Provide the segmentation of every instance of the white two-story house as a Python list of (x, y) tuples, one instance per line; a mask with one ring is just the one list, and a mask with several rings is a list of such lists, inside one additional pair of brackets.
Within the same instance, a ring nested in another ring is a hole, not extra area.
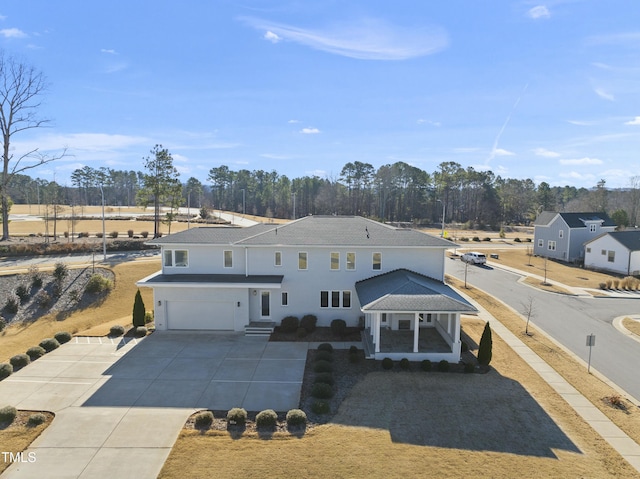
[[(161, 247), (162, 270), (138, 282), (139, 286), (153, 288), (155, 325), (158, 330), (215, 330), (242, 331), (252, 323), (273, 322), (278, 325), (285, 316), (317, 315), (319, 326), (329, 326), (333, 319), (344, 319), (349, 326), (363, 325), (372, 347), (371, 355), (395, 356), (384, 346), (398, 342), (384, 339), (387, 331), (405, 335), (408, 346), (401, 352), (414, 354), (413, 358), (460, 360), (460, 313), (476, 313), (476, 309), (444, 283), (445, 250), (455, 246), (452, 242), (411, 229), (393, 227), (360, 217), (308, 216), (283, 225), (261, 224), (245, 228), (225, 227), (207, 227), (195, 228), (149, 241)], [(427, 335), (437, 333), (436, 341)]]

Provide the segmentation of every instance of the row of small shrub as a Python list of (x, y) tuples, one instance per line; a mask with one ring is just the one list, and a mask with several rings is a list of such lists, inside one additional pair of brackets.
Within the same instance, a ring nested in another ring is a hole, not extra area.
[[(7, 406), (0, 408), (0, 425), (4, 427), (10, 425), (14, 421), (16, 417), (18, 412), (16, 408), (12, 406)], [(34, 413), (29, 416), (27, 423), (28, 427), (34, 427), (44, 423), (47, 419), (45, 415), (41, 413)]]
[(612, 278), (607, 280), (599, 285), (600, 289), (607, 290), (613, 289), (618, 290), (636, 291), (640, 289), (640, 280), (632, 276), (628, 276), (622, 279)]
[[(255, 420), (257, 428), (266, 429), (272, 429), (276, 426), (278, 419), (277, 413), (271, 409), (267, 409), (258, 413)], [(305, 427), (307, 422), (307, 417), (305, 412), (299, 409), (292, 409), (287, 412), (286, 417), (286, 423), (289, 428), (298, 428)], [(232, 408), (227, 413), (226, 418), (227, 426), (237, 426), (242, 427), (246, 425), (247, 419), (247, 411), (243, 408)], [(195, 416), (194, 421), (195, 428), (201, 430), (206, 430), (210, 428), (215, 418), (212, 411), (202, 411)]]
[(299, 319), (295, 316), (288, 316), (282, 319), (280, 329), (283, 333), (296, 333), (300, 337), (304, 337), (316, 330), (317, 318), (314, 314), (308, 314)]
[[(448, 372), (450, 368), (450, 363), (443, 359), (437, 363), (437, 370), (440, 372)], [(381, 361), (381, 365), (384, 370), (389, 370), (393, 369), (394, 365), (394, 361), (390, 358), (386, 357)], [(406, 358), (402, 358), (398, 363), (401, 370), (407, 371), (411, 370), (411, 362)], [(428, 360), (423, 360), (420, 364), (420, 369), (423, 371), (428, 372), (432, 371), (433, 367), (432, 361)]]
[(67, 332), (57, 332), (53, 338), (47, 338), (41, 341), (38, 346), (30, 347), (26, 352), (26, 354), (17, 354), (10, 358), (9, 363), (0, 363), (0, 380), (5, 379), (16, 371), (26, 366), (32, 362), (43, 356), (43, 355), (56, 349), (62, 344), (69, 342), (73, 336)]
[[(116, 231), (112, 231), (107, 234), (110, 238), (118, 238), (120, 232)], [(78, 232), (78, 238), (89, 238), (89, 232)], [(126, 235), (130, 238), (134, 238), (134, 230), (128, 230)], [(149, 234), (149, 231), (144, 231), (139, 234), (143, 238), (147, 238)], [(94, 234), (98, 238), (103, 238), (103, 232), (98, 232)]]
[(334, 395), (334, 391), (333, 387), (335, 383), (333, 375), (333, 346), (329, 343), (323, 343), (319, 345), (315, 355), (315, 360), (313, 365), (313, 369), (315, 373), (314, 382), (311, 391), (311, 396), (315, 399), (311, 406), (311, 410), (316, 414), (328, 414), (330, 411), (330, 405), (328, 401)]

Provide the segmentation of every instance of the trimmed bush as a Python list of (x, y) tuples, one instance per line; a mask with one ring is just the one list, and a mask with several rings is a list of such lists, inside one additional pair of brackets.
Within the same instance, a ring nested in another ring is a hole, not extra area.
[(421, 362), (421, 369), (426, 372), (430, 372), (432, 369), (432, 363), (430, 360), (426, 359)]
[(332, 362), (334, 358), (333, 357), (333, 353), (327, 351), (321, 350), (317, 350), (315, 356), (315, 360), (320, 361), (325, 361)]
[(42, 290), (37, 293), (34, 300), (39, 307), (44, 309), (45, 308), (49, 306), (51, 302), (51, 296), (44, 290)]
[(359, 352), (359, 350), (356, 345), (351, 345), (349, 349), (349, 354), (355, 354)]
[(475, 367), (473, 363), (465, 363), (464, 368), (464, 372), (467, 373), (472, 373), (475, 371)]
[(195, 417), (194, 421), (194, 425), (196, 429), (209, 429), (213, 423), (214, 417), (213, 412), (209, 411), (205, 411), (198, 413)]
[(307, 416), (305, 412), (299, 409), (292, 409), (287, 412), (286, 417), (287, 427), (295, 427), (306, 426), (307, 420)]
[(78, 238), (87, 238), (89, 237), (89, 233), (87, 232), (81, 232), (79, 233), (78, 234)]
[(450, 366), (449, 362), (443, 359), (439, 362), (437, 367), (439, 372), (448, 372), (450, 367)]
[(333, 320), (332, 320), (330, 325), (332, 333), (335, 335), (339, 336), (343, 336), (346, 332), (346, 327), (347, 329), (346, 323), (344, 320), (340, 319), (335, 319)]
[(320, 399), (328, 399), (332, 397), (334, 393), (331, 385), (324, 383), (315, 383), (312, 387), (311, 391), (311, 395), (315, 398)]
[(147, 332), (147, 328), (144, 326), (138, 326), (137, 328), (136, 326), (134, 333), (136, 338), (141, 338), (146, 336), (148, 331)]
[(320, 372), (322, 373), (317, 373), (314, 379), (314, 383), (322, 383), (330, 385), (333, 385), (335, 381), (332, 374), (327, 372)]
[(408, 359), (409, 358), (402, 358), (399, 363), (400, 368), (405, 371), (410, 369), (410, 363)]
[(57, 340), (59, 344), (64, 344), (68, 342), (72, 339), (72, 335), (67, 332), (63, 331), (61, 332), (57, 332), (54, 336), (55, 340)]
[(317, 400), (312, 403), (311, 409), (313, 413), (321, 415), (324, 414), (328, 414), (330, 411), (330, 406), (328, 402), (323, 400)]
[(480, 238), (478, 236), (474, 236), (472, 239), (472, 241), (476, 242), (480, 242)]
[(9, 363), (0, 363), (0, 380), (2, 380), (10, 376), (13, 372), (13, 366)]
[(491, 238), (489, 237), (484, 237), (482, 241), (486, 242), (490, 242), (491, 240)]
[(275, 411), (271, 409), (267, 409), (260, 412), (256, 415), (256, 420), (255, 420), (257, 428), (274, 428), (277, 422), (277, 415)]
[(315, 315), (311, 314), (307, 314), (302, 317), (300, 321), (300, 327), (304, 328), (306, 330), (310, 333), (314, 332), (316, 329), (317, 322), (317, 318)]
[(68, 267), (63, 263), (59, 263), (61, 262), (55, 264), (54, 268), (53, 275), (56, 280), (56, 281), (61, 282), (67, 277), (68, 273)]
[(297, 317), (293, 316), (286, 316), (281, 320), (280, 330), (284, 333), (294, 333), (298, 330), (299, 326), (299, 321)]
[(146, 238), (145, 239), (148, 237), (149, 233), (148, 231), (142, 231), (141, 234), (142, 238)]
[(133, 238), (134, 234), (134, 230), (130, 229), (127, 232), (127, 234), (129, 238)]
[(0, 409), (0, 423), (5, 424), (11, 424), (15, 419), (17, 415), (17, 409), (12, 406), (6, 406), (1, 408)]
[(40, 346), (34, 346), (29, 348), (26, 352), (26, 353), (29, 357), (31, 361), (34, 361), (41, 357), (46, 353), (45, 349)]
[(47, 421), (46, 420), (47, 418), (44, 414), (40, 413), (35, 413), (31, 415), (30, 415), (28, 419), (27, 424), (29, 427), (35, 427), (42, 424)]
[(514, 242), (520, 243), (521, 241), (519, 237), (515, 237), (514, 240)]
[(145, 324), (148, 324), (153, 322), (154, 320), (154, 316), (153, 311), (146, 311), (145, 314), (145, 319), (144, 317)]
[(145, 323), (145, 319), (144, 321), (146, 311), (144, 303), (139, 288), (135, 295), (133, 308), (132, 321), (134, 327), (144, 327)]
[(97, 273), (92, 275), (86, 285), (85, 290), (88, 293), (98, 293), (111, 290), (113, 285), (112, 281), (105, 277)]
[(114, 239), (118, 237), (119, 233), (118, 231), (113, 231), (109, 233), (109, 236)]
[(120, 325), (115, 325), (110, 328), (110, 332), (109, 335), (115, 337), (124, 335), (125, 331), (124, 327)]
[(382, 368), (385, 370), (389, 370), (393, 368), (393, 360), (390, 358), (387, 357), (382, 360)]
[(227, 424), (234, 425), (244, 426), (246, 423), (247, 415), (247, 411), (243, 408), (233, 408), (228, 411), (226, 421), (227, 419)]
[(315, 362), (313, 368), (315, 373), (331, 373), (333, 370), (332, 364), (327, 361), (321, 360)]
[(10, 363), (12, 366), (14, 370), (18, 370), (28, 365), (31, 361), (30, 357), (26, 354), (19, 354), (10, 358)]
[(39, 343), (39, 346), (43, 348), (46, 352), (50, 352), (56, 349), (60, 346), (60, 343), (54, 338), (46, 338)]
[(485, 325), (480, 341), (478, 350), (478, 354), (477, 358), (480, 365), (487, 366), (490, 364), (492, 357), (492, 336), (489, 321)]
[(95, 236), (98, 238), (102, 238), (103, 237), (103, 233), (101, 232), (97, 232)]
[(299, 338), (303, 338), (307, 336), (308, 335), (308, 331), (304, 328), (303, 327), (299, 327), (296, 332), (296, 336)]
[(10, 314), (14, 314), (18, 312), (20, 302), (19, 297), (11, 295), (7, 300), (4, 306), (4, 309)]
[(16, 294), (19, 299), (21, 304), (24, 304), (29, 299), (30, 295), (29, 287), (28, 285), (23, 283), (19, 285), (16, 289)]
[(43, 281), (42, 276), (37, 265), (33, 265), (29, 268), (28, 272), (30, 279), (32, 289), (37, 289), (42, 287)]
[(329, 343), (322, 343), (317, 347), (318, 351), (324, 351), (333, 352), (333, 346)]

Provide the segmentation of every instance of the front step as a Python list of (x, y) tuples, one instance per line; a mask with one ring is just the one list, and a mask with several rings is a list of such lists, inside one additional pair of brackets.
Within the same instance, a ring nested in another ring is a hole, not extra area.
[(269, 336), (273, 333), (275, 326), (275, 322), (251, 322), (249, 325), (245, 326), (245, 336)]

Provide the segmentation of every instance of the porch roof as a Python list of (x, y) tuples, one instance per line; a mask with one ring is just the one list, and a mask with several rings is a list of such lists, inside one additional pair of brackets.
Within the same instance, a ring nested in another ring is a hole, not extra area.
[(376, 276), (356, 283), (356, 290), (363, 312), (386, 311), (429, 312), (429, 311), (467, 313), (477, 312), (477, 309), (451, 288), (445, 284), (415, 272), (404, 269), (399, 269), (394, 271)]
[(180, 284), (184, 285), (189, 284), (220, 286), (225, 285), (251, 286), (252, 285), (276, 285), (280, 287), (284, 277), (283, 275), (253, 275), (231, 274), (167, 274), (157, 273), (137, 282), (138, 285), (145, 286), (153, 286), (175, 284)]

